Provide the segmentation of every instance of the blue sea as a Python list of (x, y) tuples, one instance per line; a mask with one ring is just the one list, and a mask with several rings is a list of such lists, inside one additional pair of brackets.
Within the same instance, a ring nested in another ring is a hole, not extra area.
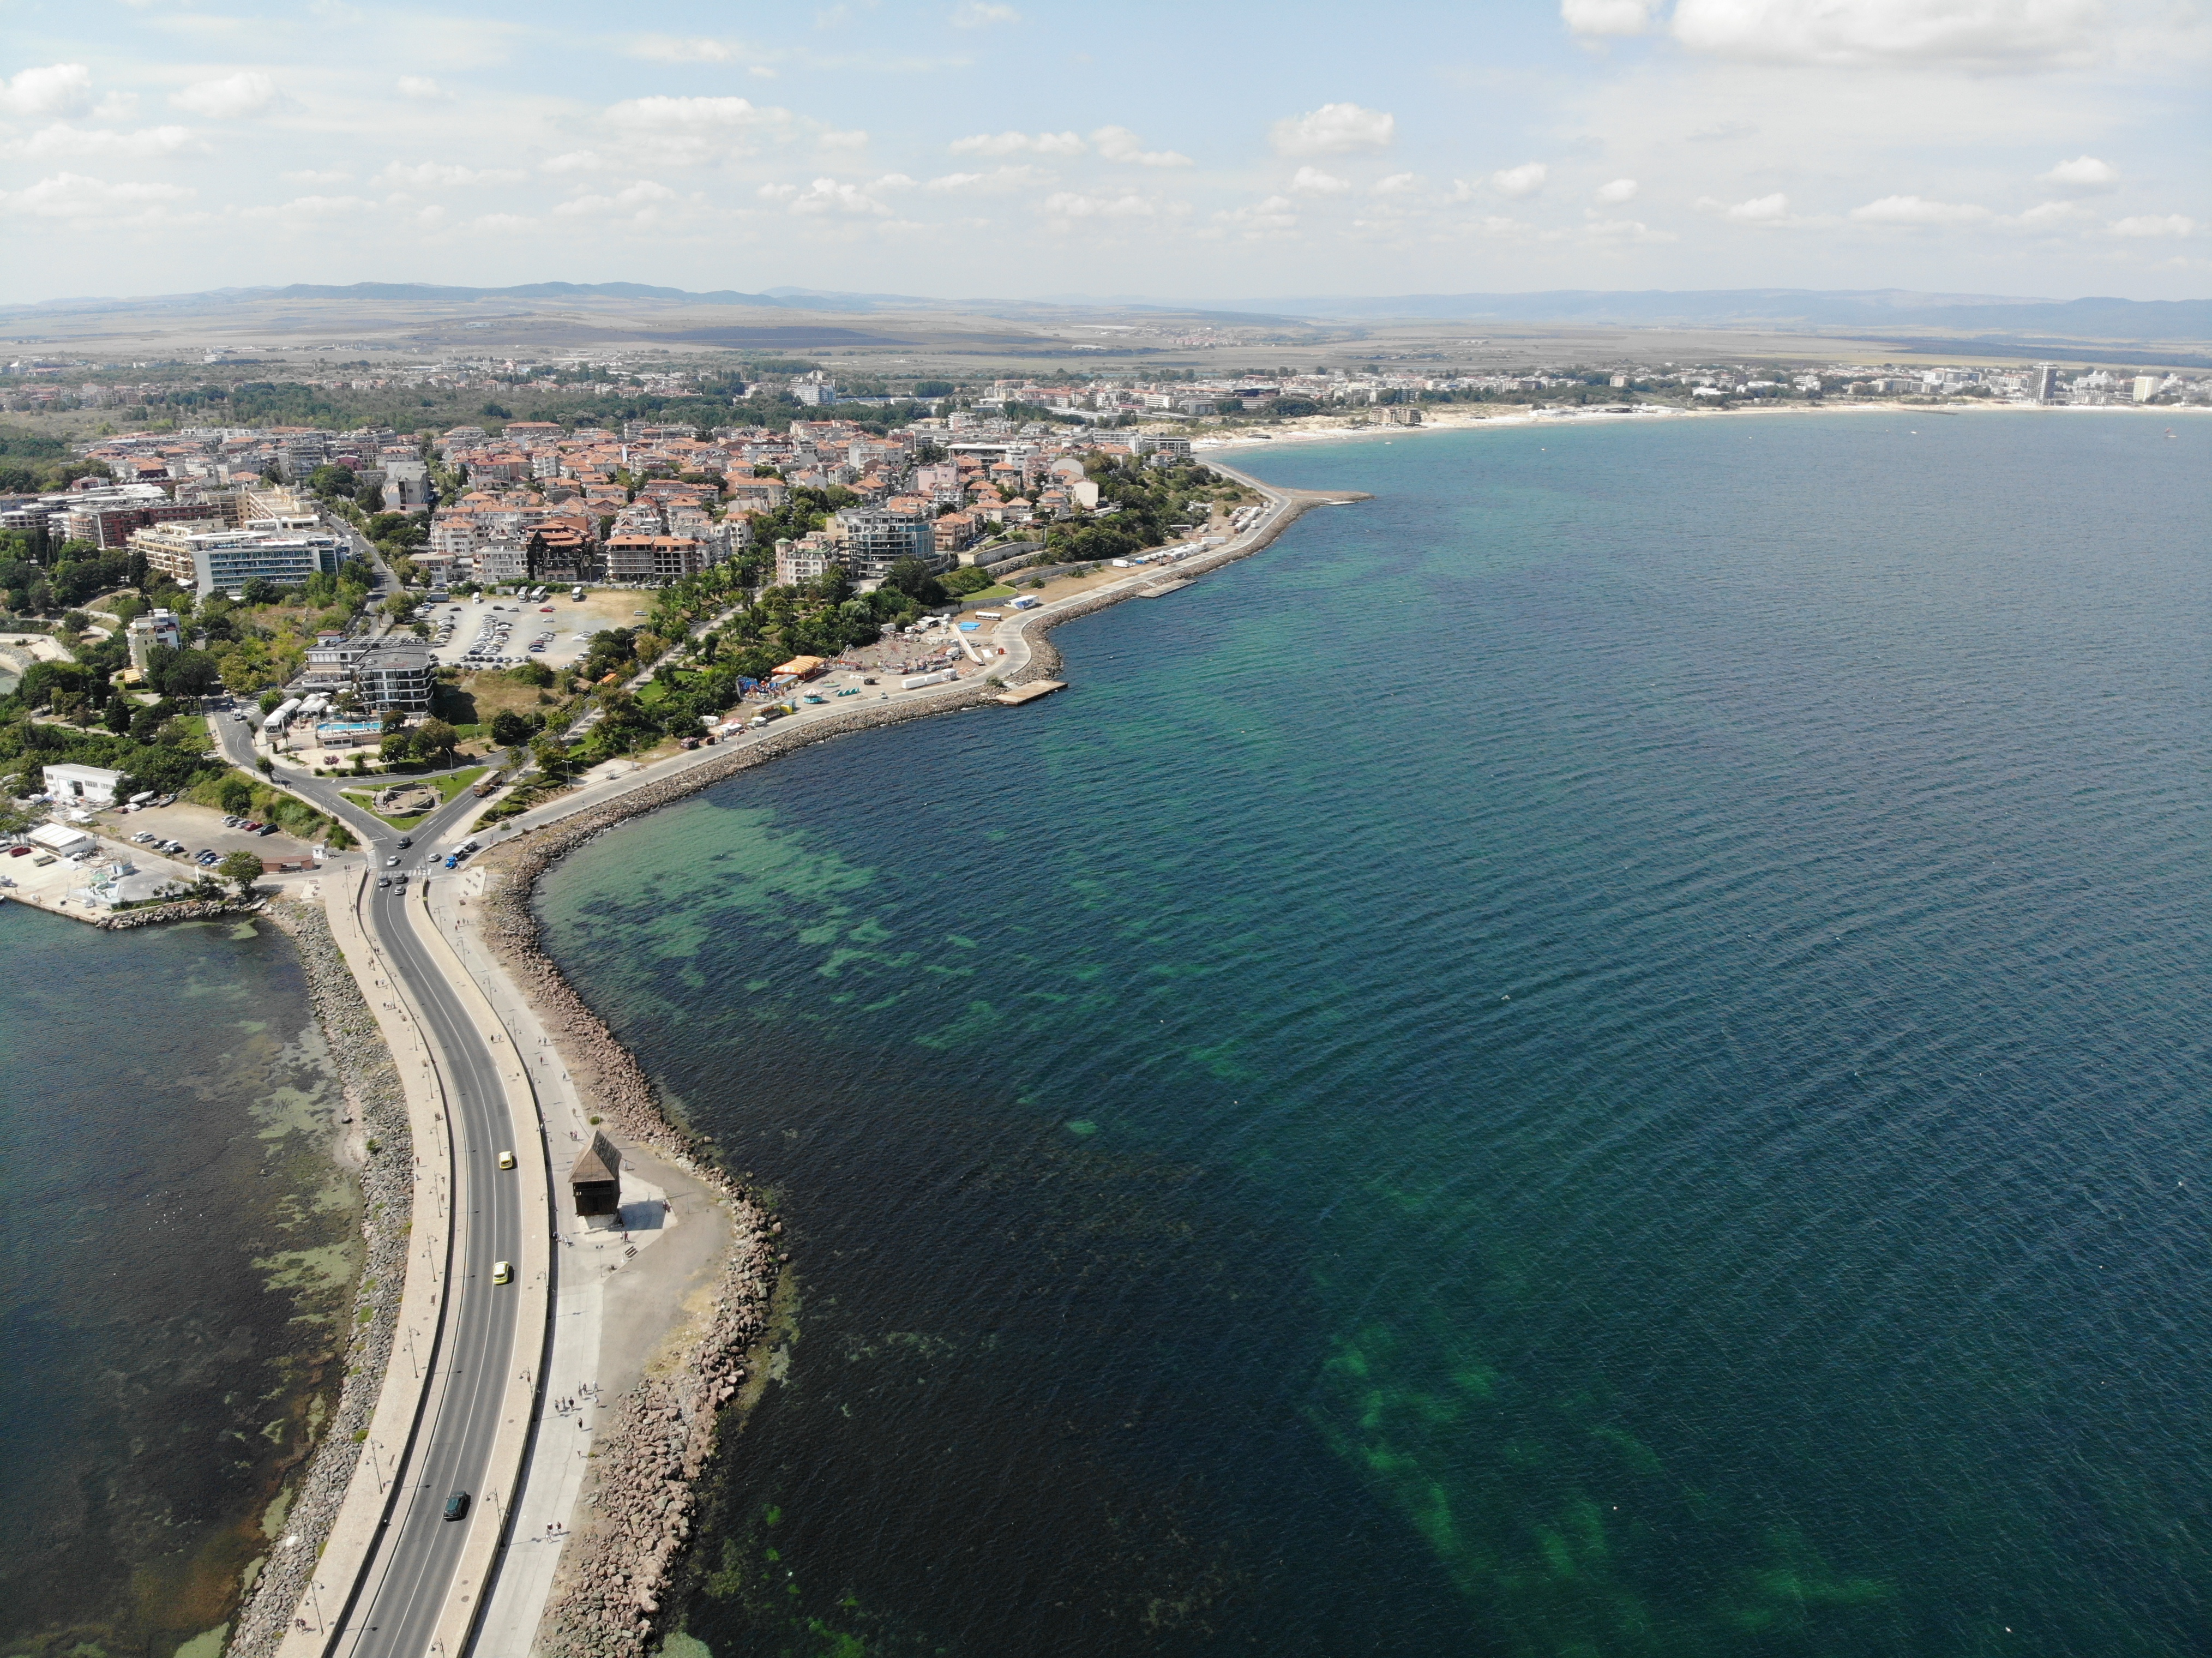
[(283, 1529), (287, 1486), (340, 1383), (346, 1303), (359, 1257), (359, 1196), (329, 1155), (340, 1094), (313, 1021), (298, 956), (267, 924), (236, 920), (112, 932), (13, 903), (0, 906), (0, 1457), (8, 1488), (0, 1524), (0, 1651), (61, 1658), (214, 1658), (246, 1579)]
[(2212, 423), (1929, 410), (1521, 428), (1261, 453), (1249, 464), (1275, 483), (1373, 491), (1170, 599), (1122, 605), (1060, 630), (1072, 689), (1028, 708), (960, 714), (817, 745), (596, 841), (550, 877), (540, 901), (555, 954), (729, 1164), (774, 1193), (794, 1235), (795, 1331), (770, 1361), (781, 1380), (720, 1462), (680, 1622), (710, 1653), (1012, 1655), (2187, 1655), (2212, 1641), (2212, 1014), (2207, 1002)]

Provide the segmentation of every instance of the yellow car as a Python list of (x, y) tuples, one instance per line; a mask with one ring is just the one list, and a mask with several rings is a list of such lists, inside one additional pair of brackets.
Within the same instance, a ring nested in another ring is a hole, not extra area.
[(507, 1284), (512, 1281), (512, 1270), (510, 1263), (505, 1260), (495, 1261), (492, 1275), (492, 1280), (495, 1284)]
[(497, 1165), (501, 1170), (511, 1169), (516, 1167), (515, 1153), (509, 1149), (498, 1153)]

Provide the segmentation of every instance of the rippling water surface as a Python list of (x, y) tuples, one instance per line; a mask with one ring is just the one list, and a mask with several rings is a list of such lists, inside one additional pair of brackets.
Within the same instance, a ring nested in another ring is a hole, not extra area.
[(685, 1627), (717, 1653), (2176, 1654), (2202, 1650), (2212, 1559), (2205, 829), (2209, 428), (2202, 422), (1935, 413), (1493, 431), (1262, 456), (1273, 480), (1374, 490), (1170, 600), (1124, 605), (1061, 631), (1074, 689), (1026, 710), (957, 716), (817, 746), (592, 844), (550, 879), (544, 902), (556, 952), (732, 1165), (774, 1185), (793, 1225), (800, 1303), (784, 1380), (732, 1448), (696, 1561)]
[(327, 1153), (337, 1094), (295, 952), (266, 926), (227, 922), (111, 933), (14, 904), (0, 906), (0, 1448), (7, 1489), (0, 1510), (0, 1637), (8, 1654), (164, 1658), (190, 1642), (190, 1658), (214, 1658), (244, 1575), (282, 1528), (282, 1504), (270, 1505), (336, 1385), (345, 1290), (357, 1263), (358, 1199)]

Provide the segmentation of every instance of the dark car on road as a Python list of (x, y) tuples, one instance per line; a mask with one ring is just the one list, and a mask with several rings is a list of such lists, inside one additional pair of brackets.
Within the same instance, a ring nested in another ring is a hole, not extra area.
[(471, 1502), (470, 1494), (465, 1491), (456, 1491), (450, 1495), (444, 1507), (443, 1518), (447, 1521), (457, 1521), (462, 1519), (468, 1512)]

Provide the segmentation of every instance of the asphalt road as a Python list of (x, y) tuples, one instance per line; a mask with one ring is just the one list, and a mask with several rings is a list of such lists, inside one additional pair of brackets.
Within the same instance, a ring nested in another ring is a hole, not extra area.
[[(485, 1474), (514, 1357), (518, 1288), (492, 1284), (494, 1262), (520, 1260), (523, 1193), (519, 1171), (498, 1169), (498, 1154), (513, 1147), (511, 1120), (490, 1047), (471, 1023), (416, 932), (418, 882), (369, 891), (385, 958), (413, 996), (441, 1060), (454, 1139), (454, 1166), (465, 1228), (456, 1232), (450, 1257), (451, 1295), (433, 1369), (440, 1384), (428, 1401), (390, 1520), (366, 1576), (367, 1588), (337, 1649), (360, 1658), (423, 1658), (441, 1614), (464, 1544), (474, 1526), (504, 1524), (514, 1492), (487, 1493)], [(443, 1507), (454, 1491), (470, 1493), (468, 1523), (446, 1521)]]
[[(513, 1149), (514, 1131), (488, 1034), (474, 1027), (420, 935), (422, 878), (443, 860), (433, 853), (477, 803), (465, 792), (409, 832), (414, 846), (400, 851), (398, 833), (345, 799), (331, 780), (289, 778), (290, 786), (344, 819), (362, 841), (374, 876), (407, 872), (408, 884), (369, 888), (365, 900), (384, 957), (421, 1012), (426, 1036), (434, 1048), (449, 1109), (460, 1212), (447, 1266), (452, 1285), (434, 1355), (421, 1355), (436, 1378), (404, 1461), (386, 1526), (331, 1649), (335, 1658), (426, 1658), (468, 1536), (477, 1525), (505, 1525), (514, 1497), (501, 1477), (496, 1493), (486, 1491), (486, 1472), (509, 1376), (538, 1362), (535, 1345), (516, 1354), (519, 1286), (492, 1284), (494, 1262), (520, 1263), (524, 1192), (520, 1170), (499, 1170), (498, 1153)], [(250, 772), (254, 761), (248, 726), (218, 715), (215, 723), (227, 755)], [(471, 1494), (466, 1523), (445, 1521), (444, 1504), (455, 1491)], [(381, 1467), (386, 1478), (401, 1448), (389, 1447)]]

